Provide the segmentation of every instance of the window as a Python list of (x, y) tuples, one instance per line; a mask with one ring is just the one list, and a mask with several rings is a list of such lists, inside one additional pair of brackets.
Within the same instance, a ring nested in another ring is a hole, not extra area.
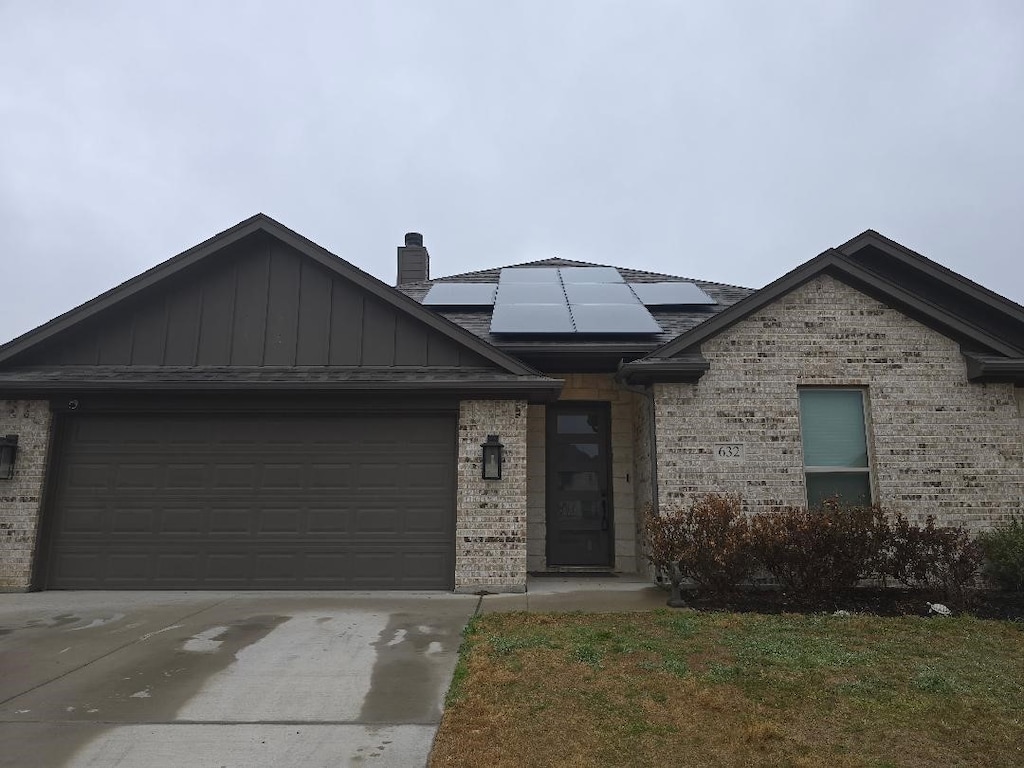
[(842, 389), (809, 388), (800, 390), (800, 415), (808, 506), (818, 506), (822, 500), (837, 495), (849, 504), (870, 504), (872, 499), (864, 414), (864, 399), (862, 390)]

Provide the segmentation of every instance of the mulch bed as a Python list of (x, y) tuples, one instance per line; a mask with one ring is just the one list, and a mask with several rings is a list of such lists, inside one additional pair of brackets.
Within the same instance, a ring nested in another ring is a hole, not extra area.
[(789, 594), (782, 590), (767, 588), (751, 588), (726, 596), (683, 590), (683, 598), (688, 606), (698, 610), (772, 614), (785, 613), (830, 613), (839, 610), (883, 616), (929, 615), (928, 603), (939, 603), (947, 605), (957, 614), (968, 613), (979, 618), (1024, 621), (1024, 593), (983, 590), (972, 592), (966, 606), (957, 606), (937, 592), (917, 589), (859, 587), (816, 598)]

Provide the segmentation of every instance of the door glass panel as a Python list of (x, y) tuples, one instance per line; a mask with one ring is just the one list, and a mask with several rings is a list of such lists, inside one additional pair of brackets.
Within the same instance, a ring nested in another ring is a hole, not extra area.
[(579, 458), (584, 459), (595, 459), (598, 457), (600, 450), (599, 444), (595, 443), (572, 443), (572, 447), (580, 454)]
[(598, 434), (599, 423), (596, 415), (592, 414), (558, 414), (557, 419), (557, 430), (558, 434)]
[(598, 473), (594, 472), (564, 472), (558, 472), (558, 490), (563, 491), (600, 491), (600, 486)]
[(604, 514), (599, 500), (586, 500), (574, 499), (560, 501), (558, 507), (558, 515), (561, 522), (570, 524), (565, 527), (569, 529), (577, 528), (582, 523), (600, 523)]

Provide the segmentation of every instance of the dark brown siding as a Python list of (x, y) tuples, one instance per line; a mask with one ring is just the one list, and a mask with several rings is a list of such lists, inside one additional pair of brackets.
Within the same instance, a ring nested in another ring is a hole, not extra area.
[(132, 301), (112, 309), (22, 362), (41, 365), (252, 366), (393, 366), (454, 365), (490, 367), (489, 363), (421, 322), (335, 274), (275, 239), (257, 238), (227, 250), (197, 270), (171, 279)]
[(47, 588), (451, 588), (454, 576), (455, 416), (420, 414), (366, 415), (316, 414), (184, 414), (78, 415), (67, 418), (59, 448), (55, 500), (48, 510), (45, 572)]

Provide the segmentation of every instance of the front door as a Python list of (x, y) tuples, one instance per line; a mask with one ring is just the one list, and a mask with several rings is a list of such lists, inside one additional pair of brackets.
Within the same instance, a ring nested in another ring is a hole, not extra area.
[(547, 566), (582, 566), (605, 567), (613, 565), (613, 514), (610, 489), (610, 411), (609, 404), (566, 403), (548, 406), (546, 456)]

